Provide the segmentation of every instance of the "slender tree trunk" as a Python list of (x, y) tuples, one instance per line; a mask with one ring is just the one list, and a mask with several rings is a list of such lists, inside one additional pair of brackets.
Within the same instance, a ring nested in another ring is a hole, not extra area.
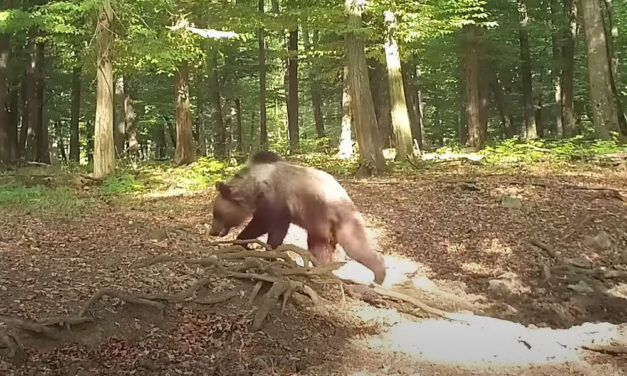
[(464, 45), (465, 49), (464, 54), (465, 78), (466, 116), (468, 131), (468, 146), (477, 148), (482, 147), (486, 139), (486, 129), (483, 129), (481, 115), (481, 101), (479, 89), (479, 74), (478, 37), (478, 31), (476, 26), (469, 25), (465, 27), (466, 40)]
[(352, 111), (351, 96), (349, 87), (348, 72), (348, 67), (346, 64), (343, 70), (342, 101), (341, 105), (342, 109), (341, 128), (338, 157), (341, 159), (351, 159), (353, 152), (353, 142), (351, 133), (353, 116), (352, 115)]
[(189, 75), (188, 64), (185, 62), (180, 64), (175, 75), (175, 86), (176, 90), (175, 94), (176, 100), (175, 106), (176, 110), (176, 142), (175, 163), (178, 165), (185, 165), (191, 163), (195, 160), (195, 152), (193, 144), (192, 126), (189, 91)]
[(62, 123), (58, 120), (55, 124), (56, 135), (57, 139), (57, 146), (59, 150), (59, 152), (64, 162), (68, 162), (68, 158), (66, 152), (65, 146), (62, 129)]
[(71, 110), (70, 133), (70, 155), (69, 157), (71, 161), (78, 163), (80, 162), (80, 138), (79, 121), (80, 115), (81, 93), (81, 66), (77, 66), (73, 68), (72, 81), (72, 99)]
[[(324, 122), (321, 107), (322, 109), (322, 98), (320, 90), (320, 71), (316, 62), (315, 58), (314, 58), (309, 69), (310, 75), (309, 73), (310, 91), (311, 95), (313, 112), (317, 138), (323, 138), (325, 135)], [(308, 30), (304, 29), (303, 34), (304, 46), (306, 51), (315, 50), (317, 47), (318, 32), (314, 30), (313, 37), (313, 44), (310, 42)]]
[(11, 162), (11, 142), (9, 134), (10, 133), (9, 128), (11, 127), (8, 114), (5, 108), (5, 104), (9, 96), (8, 89), (8, 68), (10, 49), (9, 35), (5, 34), (0, 36), (0, 163), (7, 163)]
[(119, 76), (115, 81), (114, 108), (114, 142), (117, 158), (122, 156), (124, 152), (125, 136), (126, 131), (124, 105), (124, 76)]
[(522, 81), (523, 93), (523, 99), (526, 139), (533, 139), (537, 138), (537, 131), (535, 119), (533, 93), (531, 62), (529, 42), (528, 31), (529, 18), (528, 16), (526, 0), (518, 0), (518, 9), (520, 25), (519, 28), (519, 36), (521, 63), (520, 72)]
[(17, 89), (9, 90), (9, 99), (8, 108), (9, 110), (7, 115), (9, 128), (8, 126), (7, 132), (9, 143), (9, 157), (10, 161), (15, 161), (19, 157), (18, 138), (19, 107), (19, 93)]
[(208, 55), (207, 63), (208, 73), (208, 79), (209, 83), (208, 88), (210, 116), (214, 133), (213, 142), (215, 158), (222, 160), (226, 157), (226, 131), (222, 111), (219, 82), (217, 68), (217, 59), (216, 52), (211, 50)]
[[(419, 86), (415, 89), (408, 81), (407, 84), (406, 92), (409, 90), (410, 93), (411, 103), (417, 121), (416, 126), (414, 138), (416, 138), (418, 143), (419, 149), (423, 151), (424, 145), (424, 136), (423, 113), (422, 92)], [(413, 82), (419, 85), (420, 83), (420, 76), (418, 67), (412, 64), (411, 69), (411, 75), (408, 70), (407, 76), (407, 80), (413, 76)]]
[(134, 107), (132, 85), (130, 80), (128, 77), (124, 77), (124, 84), (123, 88), (124, 94), (124, 106), (126, 133), (126, 137), (128, 144), (128, 153), (137, 157), (138, 157), (140, 152), (140, 146), (137, 139), (136, 120), (137, 115)]
[(36, 136), (40, 128), (40, 120), (38, 114), (39, 105), (38, 100), (37, 83), (38, 85), (38, 70), (37, 47), (35, 42), (31, 42), (28, 47), (30, 49), (28, 54), (29, 58), (27, 70), (26, 84), (27, 106), (27, 115), (26, 119), (27, 121), (25, 129), (26, 133), (25, 144), (25, 159), (28, 161), (32, 161), (36, 160), (37, 147), (36, 140)]
[[(259, 71), (260, 93), (259, 97), (260, 103), (260, 145), (262, 150), (268, 150), (267, 114), (266, 111), (266, 68), (265, 45), (265, 33), (263, 28), (259, 28), (258, 32), (259, 60)], [(259, 13), (264, 14), (264, 0), (259, 0), (258, 5)]]
[(241, 102), (239, 98), (235, 98), (234, 103), (235, 103), (236, 119), (236, 149), (238, 153), (243, 153), (244, 149), (243, 140), (242, 117), (241, 110), (242, 112), (241, 106)]
[(461, 56), (460, 67), (460, 77), (458, 80), (458, 116), (457, 131), (458, 141), (461, 147), (467, 146), (468, 142), (468, 128), (466, 115), (467, 111), (468, 101), (466, 97), (466, 91), (468, 87), (467, 81), (471, 78), (466, 63), (472, 55), (469, 50), (468, 36), (469, 30), (464, 30), (464, 34), (465, 40), (463, 41), (464, 45)]
[(599, 0), (579, 0), (586, 41), (588, 73), (588, 81), (593, 119), (597, 137), (604, 140), (610, 139), (610, 131), (619, 131), (618, 110), (612, 90), (612, 79), (604, 28)]
[[(28, 127), (29, 123), (28, 118), (28, 91), (29, 67), (23, 71), (23, 73), (20, 85), (20, 126), (18, 142), (18, 158), (26, 157), (26, 147), (28, 135)], [(31, 60), (27, 59), (25, 63), (27, 67), (29, 66), (28, 62)]]
[(414, 155), (410, 117), (408, 112), (409, 108), (407, 104), (402, 75), (400, 58), (397, 44), (395, 38), (396, 27), (397, 29), (395, 14), (390, 11), (384, 11), (384, 24), (386, 28), (386, 36), (384, 47), (386, 58), (388, 82), (388, 87), (391, 105), (391, 115), (395, 138), (396, 160), (403, 160), (412, 159)]
[(513, 137), (514, 133), (514, 129), (511, 120), (509, 109), (506, 104), (505, 94), (500, 81), (496, 70), (494, 66), (490, 66), (491, 75), (490, 84), (494, 97), (496, 106), (500, 116), (503, 129), (503, 134), (507, 137)]
[(204, 157), (207, 156), (206, 118), (205, 113), (206, 91), (206, 82), (200, 78), (203, 75), (199, 75), (199, 79), (197, 101), (197, 116), (196, 131), (198, 140), (198, 147), (200, 155)]
[(38, 109), (37, 107), (38, 129), (36, 134), (37, 154), (37, 161), (48, 164), (51, 164), (49, 146), (49, 120), (46, 105), (46, 88), (45, 83), (46, 83), (44, 59), (45, 47), (44, 43), (42, 42), (37, 44), (37, 48), (38, 70), (37, 75), (38, 79), (37, 86), (37, 93)]
[(101, 6), (96, 34), (97, 44), (97, 96), (94, 138), (94, 177), (98, 179), (104, 178), (114, 171), (115, 167), (115, 149), (112, 130), (113, 124), (113, 103), (114, 95), (112, 62), (113, 58), (113, 46), (114, 40), (112, 31), (113, 21), (113, 12), (111, 7), (110, 0), (103, 0)]
[(536, 89), (537, 95), (537, 104), (535, 107), (535, 111), (534, 115), (536, 123), (537, 131), (537, 135), (541, 138), (546, 136), (542, 113), (543, 109), (543, 93), (541, 89), (539, 84), (537, 91)]
[(402, 77), (402, 81), (405, 99), (407, 106), (407, 111), (410, 123), (411, 129), (411, 134), (413, 146), (418, 154), (422, 149), (422, 136), (421, 129), (416, 111), (415, 100), (415, 94), (410, 85), (407, 72), (408, 68), (403, 64), (401, 68)]
[(621, 98), (621, 94), (617, 87), (617, 83), (619, 80), (619, 61), (616, 49), (616, 44), (618, 41), (618, 28), (614, 19), (614, 10), (612, 0), (601, 0), (600, 3), (603, 13), (603, 17), (606, 29), (607, 52), (609, 60), (610, 66), (612, 89), (618, 113), (619, 128), (622, 135), (627, 136), (627, 118)]
[(299, 113), (298, 102), (298, 28), (289, 32), (289, 41), (288, 50), (289, 54), (288, 65), (288, 84), (289, 88), (287, 105), (288, 117), (289, 145), (291, 154), (297, 152), (299, 148), (299, 130), (298, 117)]
[(378, 126), (380, 136), (382, 141), (381, 146), (385, 148), (393, 146), (394, 140), (394, 133), (392, 124), (390, 99), (388, 83), (387, 69), (385, 64), (375, 58), (371, 58), (368, 65), (372, 67), (369, 71), (370, 89)]
[(563, 135), (567, 138), (575, 136), (577, 131), (576, 117), (574, 103), (574, 78), (575, 54), (577, 31), (577, 8), (575, 0), (564, 0), (564, 13), (567, 27), (565, 28), (564, 41), (562, 48), (562, 56), (563, 60), (561, 101), (562, 105), (562, 117)]
[(559, 139), (563, 136), (563, 120), (562, 85), (563, 80), (562, 75), (563, 68), (562, 66), (563, 58), (561, 48), (560, 48), (564, 43), (560, 43), (560, 36), (564, 35), (564, 29), (561, 15), (562, 15), (559, 2), (558, 0), (550, 0), (550, 8), (552, 24), (555, 31), (551, 36), (552, 40), (553, 75), (553, 79), (555, 106), (556, 134)]
[[(358, 172), (359, 176), (370, 175), (374, 172), (382, 171), (386, 169), (385, 163), (379, 142), (380, 138), (375, 115), (369, 83), (364, 44), (362, 37), (352, 31), (345, 34), (345, 47), (352, 104), (360, 156), (360, 168)], [(362, 14), (366, 5), (366, 0), (345, 0), (345, 10), (347, 14), (347, 20), (349, 31), (362, 28)]]

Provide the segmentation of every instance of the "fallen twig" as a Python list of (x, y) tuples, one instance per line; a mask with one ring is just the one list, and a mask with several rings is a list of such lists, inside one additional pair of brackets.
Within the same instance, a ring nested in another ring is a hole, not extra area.
[(541, 249), (547, 253), (550, 257), (557, 261), (560, 261), (560, 257), (555, 249), (549, 245), (541, 241), (536, 239), (533, 239), (529, 242), (533, 245)]
[(154, 265), (154, 264), (170, 262), (175, 260), (176, 259), (172, 256), (168, 255), (163, 255), (150, 259), (143, 260), (136, 262), (137, 263), (131, 265), (131, 268), (137, 269), (138, 268), (143, 268)]

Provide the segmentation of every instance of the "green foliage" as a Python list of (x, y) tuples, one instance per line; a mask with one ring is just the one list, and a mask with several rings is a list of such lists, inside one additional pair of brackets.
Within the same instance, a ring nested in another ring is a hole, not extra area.
[(77, 198), (73, 192), (69, 187), (61, 187), (49, 188), (42, 185), (29, 186), (19, 185), (0, 185), (0, 211), (22, 213), (31, 211), (35, 211), (41, 213), (49, 213), (58, 214), (66, 216), (75, 216), (81, 213), (84, 209), (86, 205), (86, 201)]
[(127, 173), (123, 173), (121, 174), (115, 174), (108, 177), (104, 182), (102, 186), (102, 191), (107, 194), (117, 194), (134, 192), (138, 192), (144, 190), (144, 185), (137, 182), (134, 175)]

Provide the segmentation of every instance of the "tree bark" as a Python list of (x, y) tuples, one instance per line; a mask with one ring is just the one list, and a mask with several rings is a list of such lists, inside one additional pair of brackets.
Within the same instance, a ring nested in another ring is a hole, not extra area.
[(97, 75), (96, 114), (94, 136), (94, 178), (99, 179), (104, 178), (114, 171), (115, 167), (115, 149), (112, 130), (113, 126), (113, 103), (114, 95), (112, 62), (113, 58), (113, 46), (114, 40), (112, 31), (113, 21), (113, 11), (111, 7), (110, 0), (103, 0), (100, 9), (96, 34), (97, 44)]
[(183, 62), (179, 66), (175, 75), (176, 101), (175, 105), (176, 111), (176, 140), (175, 163), (178, 165), (185, 165), (191, 163), (195, 160), (195, 152), (193, 142), (191, 114), (189, 92), (189, 72), (187, 62)]
[[(28, 131), (29, 123), (28, 118), (29, 114), (28, 109), (28, 102), (29, 90), (30, 86), (28, 82), (30, 77), (30, 68), (26, 68), (23, 73), (20, 86), (20, 105), (21, 121), (19, 137), (18, 142), (18, 158), (22, 157), (26, 158), (27, 152), (26, 147), (28, 136)], [(30, 59), (26, 59), (26, 66), (30, 67)]]
[[(266, 73), (265, 40), (265, 33), (262, 27), (258, 29), (259, 65), (259, 71), (260, 93), (259, 97), (260, 105), (260, 145), (262, 150), (268, 150), (267, 114), (266, 109), (266, 88), (267, 82)], [(258, 5), (259, 13), (264, 14), (264, 0), (259, 0)]]
[(586, 42), (588, 74), (588, 82), (593, 119), (597, 138), (605, 140), (610, 139), (610, 131), (619, 131), (618, 109), (612, 89), (612, 79), (604, 28), (600, 5), (598, 0), (579, 0)]
[(519, 27), (519, 37), (521, 62), (520, 71), (522, 82), (525, 131), (526, 139), (533, 139), (537, 138), (537, 131), (535, 119), (533, 92), (532, 74), (528, 30), (529, 19), (528, 14), (526, 0), (518, 0), (518, 9), (520, 26)]
[(37, 58), (37, 48), (36, 44), (33, 40), (29, 45), (27, 73), (26, 81), (27, 109), (26, 125), (25, 150), (25, 159), (28, 161), (36, 161), (37, 152), (36, 136), (40, 129), (39, 107), (38, 96), (38, 67), (39, 61)]
[(384, 11), (384, 23), (386, 30), (386, 36), (384, 47), (386, 58), (388, 82), (388, 87), (391, 105), (391, 115), (395, 138), (396, 160), (406, 160), (411, 159), (415, 156), (413, 146), (411, 125), (406, 98), (406, 94), (404, 89), (400, 58), (397, 44), (395, 38), (396, 26), (396, 18), (393, 12), (389, 11)]
[(10, 49), (9, 35), (5, 34), (0, 36), (0, 163), (8, 163), (12, 161), (11, 142), (9, 134), (9, 130), (10, 126), (8, 113), (5, 109), (5, 105), (9, 96), (8, 89), (8, 68)]
[(244, 150), (243, 139), (242, 116), (241, 102), (239, 98), (235, 98), (234, 103), (235, 103), (236, 119), (236, 151), (242, 154)]
[(558, 0), (550, 0), (550, 8), (552, 25), (555, 31), (551, 36), (552, 40), (553, 75), (553, 79), (555, 106), (556, 124), (555, 128), (557, 137), (560, 138), (563, 136), (563, 118), (562, 87), (562, 73), (563, 69), (562, 65), (563, 59), (561, 48), (560, 37), (564, 33), (564, 29), (561, 14), (560, 5)]
[[(345, 47), (352, 104), (360, 156), (360, 166), (358, 176), (366, 176), (376, 172), (383, 171), (386, 167), (379, 141), (380, 139), (370, 90), (363, 38), (354, 32), (350, 31), (345, 35)], [(366, 0), (345, 0), (345, 11), (347, 15), (347, 22), (349, 30), (356, 30), (362, 28), (362, 14), (366, 4)]]
[(382, 141), (381, 146), (385, 148), (393, 145), (394, 132), (392, 124), (390, 99), (388, 83), (387, 69), (385, 64), (375, 58), (371, 58), (368, 65), (372, 67), (369, 71), (370, 89), (375, 113), (379, 132)]
[(37, 161), (43, 163), (50, 164), (49, 137), (49, 119), (45, 105), (46, 89), (45, 85), (46, 81), (44, 60), (45, 46), (43, 42), (37, 43), (37, 50), (38, 70), (37, 75), (38, 79), (37, 84), (37, 101), (38, 106), (37, 110), (38, 128), (36, 133), (37, 155)]
[(78, 163), (80, 162), (80, 136), (79, 123), (80, 115), (81, 93), (81, 66), (77, 66), (73, 68), (72, 79), (72, 99), (71, 110), (70, 133), (70, 151), (69, 160)]
[(511, 117), (509, 109), (507, 105), (504, 91), (501, 83), (499, 79), (498, 74), (494, 66), (489, 67), (491, 72), (490, 86), (492, 90), (494, 97), (496, 106), (500, 116), (503, 129), (504, 136), (508, 138), (513, 137), (514, 133), (514, 128), (511, 122)]
[(207, 155), (207, 147), (206, 126), (207, 124), (205, 112), (206, 106), (206, 82), (202, 79), (203, 75), (201, 73), (198, 77), (199, 83), (198, 81), (197, 108), (196, 124), (197, 144), (198, 148), (201, 156), (206, 157)]
[(408, 73), (408, 78), (413, 76), (413, 82), (418, 85), (415, 89), (412, 85), (408, 85), (408, 90), (410, 90), (412, 94), (412, 102), (416, 116), (417, 120), (417, 127), (416, 129), (417, 133), (415, 137), (419, 137), (418, 139), (418, 143), (420, 150), (423, 150), (425, 141), (424, 127), (423, 120), (424, 117), (423, 112), (423, 106), (422, 91), (420, 88), (420, 74), (419, 69), (416, 65), (412, 65), (411, 74)]
[(222, 160), (226, 157), (226, 131), (222, 111), (222, 107), (220, 95), (220, 89), (217, 68), (217, 56), (215, 51), (210, 50), (208, 54), (207, 64), (208, 74), (208, 91), (209, 99), (210, 117), (214, 134), (213, 140), (214, 142), (214, 154), (217, 159)]
[[(313, 112), (317, 138), (323, 138), (325, 135), (324, 122), (322, 112), (322, 99), (320, 85), (320, 70), (314, 57), (311, 62), (309, 78)], [(314, 30), (313, 37), (313, 43), (310, 43), (308, 30), (303, 31), (304, 46), (307, 51), (317, 49), (318, 32)]]
[(465, 28), (465, 34), (466, 40), (464, 45), (465, 49), (464, 54), (465, 80), (466, 114), (466, 118), (468, 130), (468, 146), (477, 148), (482, 147), (486, 140), (487, 133), (487, 129), (484, 129), (481, 117), (481, 101), (479, 87), (479, 75), (478, 36), (477, 26), (468, 24)]
[(414, 145), (419, 153), (422, 148), (422, 130), (416, 108), (417, 108), (416, 92), (412, 88), (409, 82), (409, 75), (408, 71), (412, 71), (406, 65), (402, 64), (401, 69), (402, 80), (405, 98), (411, 129), (411, 134)]
[(115, 81), (114, 108), (114, 142), (116, 154), (119, 157), (123, 156), (124, 150), (126, 128), (125, 123), (124, 100), (124, 76), (119, 76)]
[(290, 152), (293, 153), (297, 152), (299, 148), (299, 122), (298, 93), (298, 26), (296, 29), (289, 32), (289, 36), (288, 51), (289, 55), (288, 64), (288, 87), (289, 87), (287, 104), (288, 120), (289, 144)]
[(341, 130), (338, 157), (341, 159), (350, 159), (353, 154), (353, 144), (351, 132), (352, 130), (352, 119), (353, 121), (352, 111), (351, 96), (349, 87), (348, 70), (348, 66), (345, 64), (343, 71), (342, 100), (341, 107), (342, 107)]
[(627, 136), (627, 118), (621, 98), (621, 94), (616, 86), (619, 79), (619, 61), (616, 49), (616, 44), (618, 41), (618, 28), (614, 19), (614, 10), (612, 0), (601, 0), (600, 4), (602, 8), (604, 22), (606, 29), (607, 52), (609, 60), (611, 76), (612, 89), (618, 113), (619, 128), (622, 135)]
[(128, 145), (128, 153), (138, 158), (141, 149), (137, 139), (136, 120), (137, 115), (134, 107), (133, 98), (132, 85), (130, 80), (128, 77), (124, 77), (124, 84), (123, 88), (124, 96), (124, 106), (126, 138)]
[(564, 42), (562, 48), (563, 67), (561, 81), (562, 79), (562, 90), (561, 94), (563, 135), (567, 138), (575, 136), (577, 131), (576, 117), (574, 103), (574, 76), (575, 54), (577, 31), (577, 8), (575, 0), (564, 0), (564, 13), (567, 26), (564, 33)]
[(14, 161), (18, 159), (19, 155), (18, 140), (19, 107), (19, 92), (16, 88), (12, 90), (9, 90), (8, 112), (7, 116), (8, 122), (8, 127), (7, 131), (9, 144), (9, 157), (10, 161)]

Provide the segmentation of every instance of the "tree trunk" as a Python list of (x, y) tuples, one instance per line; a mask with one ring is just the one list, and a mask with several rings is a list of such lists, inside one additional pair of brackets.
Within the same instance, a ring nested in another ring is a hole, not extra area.
[(197, 106), (196, 126), (197, 142), (198, 149), (201, 156), (206, 157), (207, 155), (207, 148), (206, 125), (207, 123), (205, 113), (206, 103), (206, 82), (202, 78), (202, 74), (198, 76), (199, 81), (198, 85)]
[(520, 25), (519, 30), (519, 36), (521, 63), (520, 72), (522, 81), (523, 93), (523, 100), (525, 129), (526, 139), (533, 139), (537, 138), (537, 132), (534, 109), (533, 88), (532, 80), (531, 61), (529, 44), (528, 29), (529, 19), (527, 9), (526, 0), (518, 0), (518, 9)]
[(37, 48), (38, 70), (37, 74), (38, 78), (37, 87), (38, 106), (37, 113), (39, 127), (36, 134), (37, 154), (37, 161), (43, 163), (50, 164), (49, 137), (49, 120), (47, 111), (45, 106), (46, 100), (46, 89), (45, 84), (47, 81), (45, 76), (44, 61), (45, 46), (43, 42), (37, 44)]
[(604, 140), (610, 139), (610, 131), (619, 131), (618, 110), (612, 90), (612, 79), (607, 52), (605, 33), (600, 5), (598, 0), (579, 0), (586, 41), (588, 74), (588, 81), (593, 120), (597, 137)]
[(370, 88), (380, 136), (382, 141), (381, 146), (385, 148), (393, 145), (394, 132), (392, 124), (389, 88), (386, 65), (377, 59), (371, 58), (368, 65), (373, 67), (369, 70)]
[[(322, 98), (320, 86), (320, 70), (316, 61), (314, 58), (311, 64), (309, 78), (313, 112), (317, 138), (323, 138), (325, 135), (324, 122), (322, 112)], [(308, 30), (303, 30), (304, 46), (307, 51), (311, 49), (315, 50), (317, 48), (318, 32), (314, 30), (313, 37), (313, 44), (310, 43)]]
[(115, 81), (114, 106), (114, 142), (116, 154), (119, 158), (124, 154), (125, 135), (126, 132), (125, 127), (124, 96), (124, 80), (123, 76), (119, 76)]
[(543, 111), (543, 100), (542, 98), (543, 94), (539, 84), (538, 86), (537, 93), (537, 104), (535, 107), (535, 111), (534, 116), (536, 124), (537, 130), (537, 135), (541, 138), (546, 136), (545, 131), (545, 127), (544, 127), (542, 111)]
[(72, 99), (71, 110), (70, 133), (70, 161), (78, 163), (80, 162), (80, 136), (79, 123), (80, 115), (81, 93), (81, 66), (77, 66), (73, 68), (72, 81)]
[[(380, 138), (375, 116), (375, 113), (370, 90), (363, 38), (354, 32), (347, 32), (345, 38), (345, 46), (352, 105), (360, 156), (360, 167), (358, 173), (359, 177), (370, 175), (374, 172), (386, 170), (385, 162), (379, 142)], [(362, 28), (362, 14), (366, 4), (366, 0), (345, 0), (345, 10), (348, 17), (347, 21), (349, 30), (355, 30)]]
[[(268, 150), (267, 114), (266, 111), (266, 88), (267, 82), (266, 73), (265, 40), (264, 30), (261, 26), (258, 31), (259, 63), (259, 71), (260, 93), (259, 97), (260, 103), (260, 145), (262, 150)], [(264, 14), (264, 0), (259, 0), (258, 5), (259, 13)]]
[(113, 21), (113, 11), (111, 7), (110, 0), (103, 0), (99, 13), (99, 19), (96, 33), (97, 45), (97, 76), (96, 113), (94, 137), (94, 178), (99, 179), (104, 178), (114, 171), (115, 167), (115, 149), (112, 130), (113, 126), (113, 95), (114, 91), (113, 82), (113, 71), (112, 67), (114, 38), (112, 33)]
[(222, 111), (219, 82), (217, 68), (217, 56), (215, 51), (211, 50), (208, 55), (207, 63), (208, 73), (208, 91), (209, 99), (210, 117), (214, 134), (213, 140), (214, 142), (214, 154), (217, 159), (222, 160), (226, 157), (226, 131)]
[(353, 121), (352, 111), (351, 96), (349, 87), (348, 70), (347, 64), (345, 65), (343, 70), (342, 101), (341, 105), (342, 109), (341, 128), (338, 157), (341, 159), (351, 159), (353, 152), (353, 144), (351, 132), (352, 128), (352, 119)]
[(555, 128), (557, 137), (560, 138), (563, 136), (563, 123), (562, 84), (562, 64), (563, 58), (560, 46), (560, 35), (563, 35), (563, 26), (560, 8), (559, 0), (550, 0), (550, 8), (552, 25), (555, 30), (551, 35), (552, 41), (553, 74), (553, 83), (554, 89), (556, 124)]
[(29, 58), (26, 82), (27, 100), (27, 115), (25, 147), (25, 159), (28, 161), (36, 161), (37, 150), (36, 136), (40, 129), (39, 107), (38, 96), (38, 70), (37, 47), (35, 42), (31, 42), (29, 46), (29, 52), (28, 54)]
[(416, 105), (415, 92), (412, 88), (409, 82), (408, 74), (407, 72), (411, 70), (404, 64), (402, 64), (401, 69), (402, 80), (405, 99), (407, 106), (407, 110), (410, 122), (412, 141), (418, 152), (422, 149), (422, 130), (419, 121), (418, 115), (416, 111)]
[(622, 135), (627, 136), (627, 118), (621, 98), (621, 94), (616, 86), (619, 79), (619, 61), (616, 49), (616, 44), (618, 41), (618, 28), (614, 19), (614, 10), (612, 0), (601, 0), (600, 4), (602, 8), (606, 29), (607, 52), (609, 60), (610, 66), (612, 88), (612, 92), (614, 96), (618, 113), (619, 128)]
[(8, 93), (8, 67), (10, 48), (9, 35), (5, 34), (0, 35), (0, 163), (7, 163), (11, 162), (11, 142), (9, 134), (9, 130), (10, 126), (8, 113), (5, 109), (5, 104), (9, 96)]
[(19, 111), (19, 93), (17, 89), (9, 90), (9, 98), (7, 119), (8, 121), (8, 127), (7, 131), (9, 143), (9, 157), (10, 161), (14, 161), (18, 159), (19, 155), (18, 142), (18, 133)]
[(412, 136), (412, 131), (406, 98), (407, 97), (404, 89), (400, 58), (397, 44), (395, 38), (396, 26), (396, 19), (394, 13), (390, 11), (384, 11), (384, 24), (386, 28), (386, 35), (384, 47), (386, 58), (388, 82), (388, 87), (391, 105), (391, 115), (395, 138), (396, 160), (406, 160), (411, 159), (415, 156), (413, 147)]
[(132, 86), (128, 77), (124, 77), (124, 84), (123, 88), (124, 96), (124, 106), (126, 139), (128, 143), (128, 150), (129, 154), (138, 157), (140, 153), (140, 146), (137, 139), (136, 120), (137, 115), (134, 106), (132, 94)]
[(577, 132), (576, 117), (574, 103), (574, 79), (575, 53), (577, 30), (577, 7), (574, 0), (564, 0), (564, 11), (567, 27), (565, 28), (564, 41), (562, 48), (562, 56), (563, 60), (561, 101), (562, 105), (562, 117), (563, 135), (567, 138), (575, 136)]
[(498, 77), (497, 71), (494, 66), (490, 66), (491, 75), (490, 84), (494, 97), (496, 106), (500, 116), (503, 129), (503, 133), (505, 137), (509, 138), (513, 136), (515, 132), (513, 126), (511, 122), (511, 116), (508, 108), (506, 104), (505, 94), (501, 83)]
[(408, 73), (408, 78), (413, 76), (413, 82), (419, 86), (415, 89), (410, 85), (408, 85), (408, 90), (410, 90), (412, 94), (411, 96), (415, 114), (416, 114), (417, 126), (416, 131), (417, 133), (415, 137), (420, 137), (417, 139), (420, 150), (423, 150), (424, 146), (425, 139), (423, 119), (423, 108), (422, 91), (420, 88), (420, 73), (418, 67), (412, 64), (411, 74)]
[(179, 66), (175, 76), (175, 95), (176, 101), (175, 105), (176, 113), (176, 140), (175, 163), (178, 165), (185, 165), (191, 163), (195, 160), (195, 153), (193, 141), (190, 103), (189, 92), (189, 74), (187, 62), (183, 62)]
[(239, 98), (236, 98), (234, 102), (235, 102), (236, 119), (236, 151), (239, 153), (243, 153), (244, 149), (243, 140), (242, 117), (241, 110), (242, 112), (241, 106), (241, 102)]
[(25, 157), (26, 160), (27, 152), (26, 147), (27, 143), (29, 123), (28, 118), (29, 113), (28, 110), (28, 103), (30, 84), (29, 85), (30, 73), (30, 59), (27, 59), (26, 66), (29, 67), (25, 69), (21, 80), (20, 89), (20, 105), (21, 121), (18, 145), (18, 157)]
[(478, 148), (482, 146), (486, 140), (486, 136), (487, 130), (482, 127), (481, 110), (481, 102), (479, 88), (479, 69), (478, 42), (478, 33), (477, 26), (471, 25), (465, 26), (465, 34), (466, 40), (464, 44), (465, 91), (466, 103), (465, 113), (468, 130), (468, 146)]
[(299, 148), (299, 131), (298, 116), (299, 112), (298, 105), (298, 28), (294, 30), (289, 31), (289, 38), (288, 51), (289, 55), (288, 64), (288, 84), (289, 88), (287, 105), (288, 117), (289, 145), (290, 152), (293, 153), (297, 152)]
[(62, 159), (64, 162), (68, 162), (67, 154), (66, 153), (65, 146), (62, 129), (62, 123), (58, 120), (55, 124), (56, 135), (57, 139), (57, 146), (59, 150), (59, 154), (61, 155)]

